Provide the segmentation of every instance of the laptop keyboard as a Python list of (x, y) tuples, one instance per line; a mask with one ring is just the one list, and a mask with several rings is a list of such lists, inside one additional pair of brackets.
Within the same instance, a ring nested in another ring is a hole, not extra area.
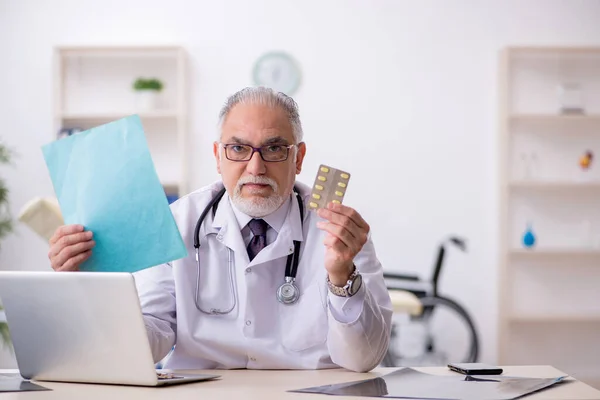
[(0, 373), (0, 380), (7, 380), (22, 379), (22, 376), (19, 374), (21, 373)]

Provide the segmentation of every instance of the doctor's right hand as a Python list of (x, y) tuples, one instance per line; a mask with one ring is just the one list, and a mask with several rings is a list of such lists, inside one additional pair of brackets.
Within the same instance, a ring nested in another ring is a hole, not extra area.
[(50, 260), (52, 268), (56, 271), (78, 271), (80, 265), (91, 256), (91, 250), (95, 245), (95, 241), (92, 239), (93, 235), (91, 231), (84, 231), (83, 225), (63, 225), (57, 229), (49, 241), (50, 249), (48, 256)]

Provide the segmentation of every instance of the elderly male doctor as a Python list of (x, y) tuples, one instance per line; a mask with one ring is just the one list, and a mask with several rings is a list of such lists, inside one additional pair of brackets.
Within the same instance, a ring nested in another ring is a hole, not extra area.
[[(306, 150), (296, 103), (289, 96), (264, 88), (247, 88), (229, 97), (220, 114), (221, 137), (213, 149), (221, 181), (188, 194), (170, 206), (189, 253), (186, 258), (140, 271), (135, 275), (149, 340), (155, 362), (169, 355), (163, 367), (175, 369), (210, 369), (233, 368), (266, 369), (312, 369), (341, 367), (356, 371), (367, 371), (377, 366), (387, 350), (390, 336), (391, 304), (367, 224), (355, 209), (335, 203), (315, 213), (306, 207), (312, 188), (295, 181), (295, 175), (300, 173)], [(58, 229), (51, 240), (50, 259), (54, 270), (74, 270), (90, 256), (94, 243), (92, 233), (77, 225), (68, 225)], [(278, 298), (278, 290), (285, 281), (287, 258), (294, 253), (296, 241), (298, 245), (299, 260), (294, 283), (300, 293), (297, 301), (287, 304)], [(226, 193), (208, 212), (199, 230), (199, 256), (197, 262), (194, 235), (197, 219), (224, 186)], [(299, 191), (300, 203), (293, 188)]]

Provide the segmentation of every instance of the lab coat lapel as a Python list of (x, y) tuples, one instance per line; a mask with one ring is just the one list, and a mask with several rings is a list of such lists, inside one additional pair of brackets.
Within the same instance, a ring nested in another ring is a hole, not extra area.
[(240, 228), (230, 203), (229, 197), (226, 194), (220, 202), (212, 224), (213, 229), (218, 230), (217, 239), (218, 240), (233, 251), (236, 256), (244, 260), (244, 264), (249, 264), (249, 258), (242, 237)]

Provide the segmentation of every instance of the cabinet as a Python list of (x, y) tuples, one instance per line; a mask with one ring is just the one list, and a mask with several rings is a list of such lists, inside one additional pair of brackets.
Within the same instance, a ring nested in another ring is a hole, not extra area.
[[(185, 50), (179, 47), (60, 47), (55, 49), (54, 58), (54, 126), (53, 139), (104, 124), (135, 113), (140, 116), (152, 158), (159, 177), (170, 200), (189, 192), (188, 174), (187, 139), (188, 132), (187, 115), (188, 89)], [(163, 88), (158, 92), (149, 90), (143, 91), (134, 90), (134, 83), (138, 78), (158, 80)]]
[[(600, 48), (583, 48), (522, 47), (504, 49), (500, 62), (500, 107), (499, 152), (500, 156), (499, 307), (499, 364), (550, 364), (592, 385), (600, 386)], [(529, 229), (533, 235), (525, 236)]]

